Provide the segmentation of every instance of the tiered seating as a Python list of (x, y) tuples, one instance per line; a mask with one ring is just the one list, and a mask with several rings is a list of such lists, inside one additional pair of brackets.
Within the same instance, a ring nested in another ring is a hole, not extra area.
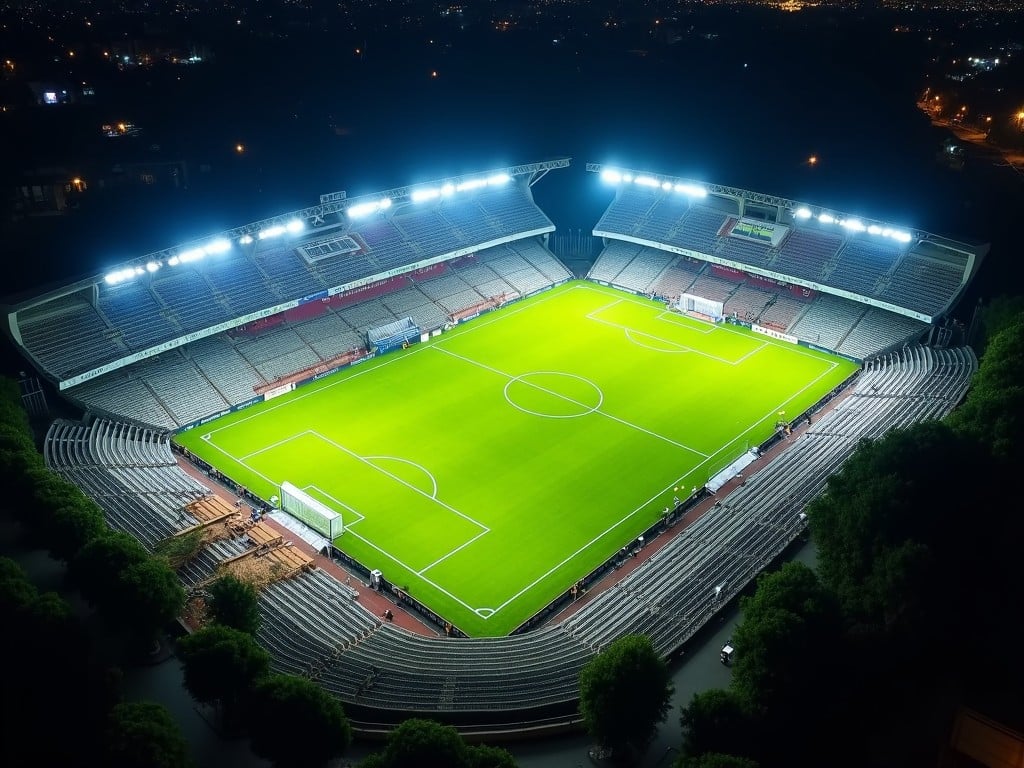
[(248, 360), (264, 379), (270, 381), (283, 374), (316, 364), (318, 358), (301, 337), (294, 330), (283, 328), (273, 332), (264, 334), (256, 338), (238, 342), (236, 346), (239, 353)]
[(637, 229), (639, 221), (643, 219), (654, 204), (655, 200), (648, 191), (631, 187), (623, 187), (593, 229), (597, 232), (603, 232), (627, 235), (634, 235)]
[(110, 329), (94, 308), (79, 296), (67, 296), (19, 313), (19, 327), (24, 345), (45, 369), (63, 377), (90, 369), (96, 361), (124, 356), (129, 351), (119, 340), (119, 335)]
[[(569, 270), (535, 239), (530, 238), (504, 244), (505, 248), (519, 255), (532, 266), (552, 284), (560, 283), (570, 279), (572, 275)], [(498, 293), (482, 294), (486, 295), (498, 295)], [(479, 284), (476, 289), (480, 291)]]
[(175, 316), (183, 332), (190, 332), (211, 326), (231, 319), (228, 309), (216, 299), (210, 286), (197, 271), (189, 269), (169, 271), (153, 284), (153, 290), (167, 306), (174, 308)]
[(775, 295), (760, 288), (747, 284), (743, 284), (729, 297), (724, 306), (724, 311), (727, 316), (734, 316), (742, 320), (751, 322), (757, 319)]
[(865, 306), (845, 299), (827, 294), (821, 294), (788, 332), (801, 339), (828, 349), (835, 349), (851, 330), (866, 310)]
[(724, 212), (698, 205), (693, 205), (668, 241), (669, 244), (688, 249), (697, 253), (708, 255), (713, 253), (718, 237), (718, 233), (727, 218)]
[(825, 267), (835, 256), (844, 239), (836, 234), (820, 232), (813, 229), (793, 228), (780, 246), (778, 255), (771, 265), (771, 270), (813, 281), (819, 281)]
[[(25, 346), (48, 372), (64, 379), (183, 336), (331, 288), (338, 288), (424, 259), (443, 256), (457, 250), (475, 248), (498, 239), (554, 230), (550, 220), (535, 206), (527, 185), (516, 181), (428, 205), (398, 203), (390, 212), (355, 221), (328, 222), (328, 228), (337, 230), (333, 243), (347, 237), (348, 250), (331, 253), (332, 236), (314, 228), (296, 238), (258, 240), (200, 260), (177, 263), (177, 259), (163, 258), (138, 269), (127, 281), (112, 285), (102, 280), (80, 289), (76, 298), (57, 298), (32, 307), (30, 302), (19, 312)], [(543, 266), (526, 264), (514, 284), (517, 291), (529, 292), (562, 279), (565, 274), (553, 259), (544, 259)], [(86, 299), (95, 290), (99, 298), (96, 310)], [(276, 376), (287, 361), (267, 367)], [(422, 313), (434, 318), (442, 309)], [(301, 253), (305, 241), (309, 246), (308, 254)], [(543, 250), (537, 243), (525, 247)], [(353, 242), (361, 250), (351, 251)]]
[[(271, 651), (273, 669), (312, 677), (346, 703), (395, 712), (495, 713), (511, 712), (528, 721), (530, 711), (549, 713), (551, 707), (572, 707), (578, 695), (578, 674), (584, 664), (611, 641), (626, 634), (648, 634), (661, 654), (673, 653), (739, 592), (799, 534), (804, 525), (797, 512), (817, 494), (864, 437), (877, 438), (890, 429), (945, 414), (962, 398), (977, 363), (969, 349), (937, 350), (915, 347), (869, 362), (852, 395), (807, 430), (782, 456), (764, 468), (640, 567), (560, 625), (513, 637), (472, 640), (443, 639), (414, 635), (394, 625), (384, 625), (358, 605), (351, 590), (318, 570), (261, 589), (259, 641)], [(82, 486), (103, 507), (112, 525), (135, 535), (148, 546), (191, 523), (181, 501), (204, 490), (175, 466), (164, 435), (127, 425), (98, 422), (90, 428), (59, 421), (52, 426), (44, 446), (47, 464)], [(244, 551), (236, 539), (217, 542), (181, 571), (187, 586), (205, 582), (221, 561)]]
[(631, 243), (612, 240), (608, 243), (597, 259), (588, 276), (590, 280), (600, 281), (614, 284), (619, 274), (634, 257), (641, 251), (643, 247)]
[(776, 293), (774, 302), (766, 308), (759, 318), (759, 323), (781, 330), (788, 330), (801, 312), (807, 307), (809, 303), (798, 300), (785, 292)]
[(86, 407), (111, 415), (121, 415), (163, 428), (172, 429), (179, 426), (139, 375), (130, 370), (122, 369), (84, 383), (68, 391), (69, 396), (83, 403)]
[(219, 336), (200, 340), (188, 346), (185, 352), (192, 357), (195, 364), (231, 405), (235, 405), (253, 398), (255, 388), (267, 382), (238, 351), (227, 337)]
[(849, 240), (839, 253), (835, 269), (824, 277), (830, 280), (841, 280), (841, 287), (861, 295), (870, 296), (874, 294), (880, 278), (888, 272), (900, 257), (901, 249), (898, 244), (876, 238), (857, 237)]
[(226, 409), (230, 404), (196, 368), (191, 359), (186, 358), (176, 349), (138, 370), (141, 376), (177, 424), (187, 424), (198, 420), (211, 413)]
[(339, 315), (332, 312), (328, 313), (310, 321), (295, 326), (295, 331), (313, 350), (317, 355), (326, 360), (343, 353), (355, 347), (362, 346), (363, 341), (359, 334)]
[(912, 318), (875, 308), (871, 308), (850, 332), (836, 350), (851, 357), (865, 358), (909, 339), (920, 336), (928, 326)]
[(719, 240), (719, 246), (716, 250), (716, 255), (722, 258), (758, 267), (764, 267), (772, 256), (769, 246), (759, 243), (752, 242), (738, 238), (726, 237)]
[(674, 195), (660, 197), (648, 210), (645, 217), (639, 225), (637, 230), (641, 238), (658, 242), (664, 241), (677, 226), (682, 218), (689, 210), (689, 202), (686, 198)]
[(629, 289), (642, 293), (648, 293), (652, 284), (657, 277), (674, 258), (672, 254), (649, 248), (640, 248), (638, 252), (619, 274), (616, 279), (617, 284)]
[(113, 326), (119, 329), (128, 346), (137, 351), (149, 348), (163, 340), (176, 336), (179, 330), (166, 318), (164, 310), (144, 283), (129, 282), (118, 285), (101, 287), (98, 302), (99, 308)]
[(884, 300), (930, 315), (935, 315), (942, 311), (948, 303), (951, 296), (959, 289), (964, 269), (940, 261), (909, 254), (903, 259), (889, 279), (887, 285), (878, 296)]
[(714, 301), (726, 301), (738, 286), (737, 282), (731, 281), (705, 273), (698, 276), (696, 280), (690, 288), (689, 293)]
[(283, 247), (274, 250), (256, 251), (255, 260), (280, 298), (284, 300), (299, 298), (321, 292), (328, 287), (310, 272), (302, 258), (292, 249)]
[(163, 539), (197, 523), (185, 510), (185, 505), (209, 492), (177, 466), (170, 451), (167, 435), (131, 425), (98, 421), (90, 427), (59, 420), (51, 426), (45, 442), (44, 455), (48, 466), (79, 486), (100, 505), (111, 528), (129, 533), (150, 549)]
[(656, 295), (668, 298), (675, 298), (682, 294), (687, 292), (700, 272), (705, 266), (703, 262), (695, 263), (684, 257), (678, 257), (673, 263), (668, 266), (654, 282), (649, 290)]

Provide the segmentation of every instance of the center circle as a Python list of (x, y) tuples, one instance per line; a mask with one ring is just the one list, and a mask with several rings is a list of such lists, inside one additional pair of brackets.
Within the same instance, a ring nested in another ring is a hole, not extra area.
[(554, 371), (538, 371), (525, 373), (511, 378), (504, 386), (504, 396), (508, 403), (522, 412), (535, 416), (560, 419), (581, 417), (597, 411), (603, 403), (603, 391), (589, 379), (573, 374)]

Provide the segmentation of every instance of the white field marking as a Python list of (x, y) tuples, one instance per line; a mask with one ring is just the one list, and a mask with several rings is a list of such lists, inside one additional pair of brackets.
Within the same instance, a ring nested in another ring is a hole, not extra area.
[(385, 469), (374, 464), (365, 458), (348, 449), (331, 439), (315, 431), (311, 431), (312, 434), (346, 454), (362, 462), (427, 499), (432, 501), (452, 513), (479, 527), (485, 532), (490, 532), (489, 527), (456, 509), (445, 502), (432, 496)]
[[(409, 566), (390, 553), (384, 550), (355, 531), (351, 530), (346, 525), (346, 532), (355, 537), (377, 551), (390, 560), (412, 573), (416, 573), (415, 569)], [(210, 445), (223, 453), (234, 461), (240, 464), (273, 486), (280, 485), (246, 463), (238, 459), (224, 449), (212, 442), (212, 440), (206, 440)], [(477, 610), (426, 576), (418, 576), (425, 582), (468, 610), (475, 613)], [(356, 515), (361, 513), (352, 510)], [(351, 510), (348, 505), (342, 505)], [(361, 514), (361, 519), (366, 519)]]
[[(573, 374), (549, 371), (533, 371), (511, 377), (503, 389), (504, 399), (513, 407), (526, 414), (542, 418), (564, 419), (571, 418), (578, 418), (598, 411), (604, 400), (603, 391), (589, 379)], [(590, 407), (558, 394), (559, 398), (577, 405), (584, 409), (583, 413), (564, 415), (545, 414), (530, 410), (514, 402), (509, 393), (510, 386), (517, 381), (547, 392), (548, 391), (537, 385), (530, 385), (523, 377), (538, 374), (555, 374), (573, 378), (591, 385), (598, 394), (598, 403), (594, 406)]]
[[(706, 358), (728, 365), (734, 366), (740, 363), (746, 356), (737, 360), (730, 360), (693, 348), (684, 346), (677, 343), (631, 327), (595, 316), (596, 313), (592, 313), (586, 317), (593, 321), (615, 328), (623, 329), (628, 340), (635, 342), (630, 336), (630, 333), (635, 333), (663, 343), (681, 347), (681, 351), (688, 351)], [(767, 345), (763, 344), (758, 349), (762, 348)]]
[(486, 620), (496, 612), (496, 610), (491, 608), (480, 608), (473, 610), (477, 615)]
[[(443, 353), (457, 358), (508, 379), (520, 380), (524, 384), (585, 409), (590, 407), (571, 398), (539, 385), (523, 380), (492, 367), (441, 347), (437, 345), (436, 350)], [(627, 427), (644, 433), (684, 450), (704, 457), (708, 455), (698, 450), (613, 415), (601, 410), (594, 410), (593, 412), (619, 423)]]
[(742, 363), (755, 354), (759, 352), (770, 345), (766, 342), (762, 342), (761, 345), (750, 351), (745, 354), (736, 360), (737, 365)]
[(458, 546), (432, 563), (428, 565), (415, 573), (420, 576), (437, 565), (438, 565), (453, 555), (472, 544), (487, 533), (489, 531), (482, 531), (475, 536), (464, 543)]
[[(661, 310), (655, 317), (656, 320), (670, 323), (702, 335), (709, 335), (717, 329), (716, 325), (702, 320), (666, 310)], [(693, 323), (697, 323), (699, 327), (693, 327)]]
[[(299, 394), (291, 393), (280, 398), (281, 402), (214, 430), (202, 439), (209, 440), (213, 433), (229, 429), (252, 419), (260, 417), (277, 409), (287, 407), (306, 398), (385, 366), (404, 359), (413, 354), (417, 354), (433, 346), (445, 337), (439, 337), (436, 341), (416, 344), (408, 354), (393, 356), (379, 363), (366, 364), (354, 373), (340, 377), (324, 385)], [(494, 318), (482, 321), (476, 321), (470, 324), (467, 329), (458, 335), (462, 335), (520, 313), (570, 291), (562, 291), (552, 290), (541, 296), (531, 297), (529, 302), (496, 314)], [(574, 286), (573, 290), (586, 286)]]
[(343, 524), (346, 529), (365, 519), (365, 516), (349, 505), (323, 490), (314, 484), (303, 486), (301, 490), (305, 491), (314, 490), (322, 496), (330, 500), (336, 505), (346, 510), (358, 518), (350, 522), (343, 520)]
[[(410, 572), (416, 574), (415, 570), (389, 552), (376, 545), (376, 544), (354, 531), (346, 529), (346, 533), (355, 537), (391, 561)], [(435, 582), (425, 576), (419, 575), (420, 579), (465, 608), (469, 611), (475, 613), (477, 610)]]
[(719, 454), (736, 442), (745, 434), (815, 384), (834, 369), (838, 365), (833, 362), (831, 367), (822, 373), (800, 390), (769, 411), (740, 432), (738, 436), (727, 442), (686, 473), (644, 502), (554, 566), (531, 582), (494, 609), (495, 614), (514, 601), (576, 557), (623, 523), (691, 476)]
[(436, 500), (438, 489), (438, 484), (436, 479), (432, 473), (424, 467), (416, 462), (406, 459), (398, 457), (380, 455), (382, 456), (368, 456), (362, 457), (368, 461), (380, 459), (396, 461), (409, 465), (418, 469), (426, 475), (430, 480), (432, 484), (432, 490), (430, 497)]
[[(628, 328), (623, 328), (627, 340), (639, 347), (653, 351), (668, 354), (682, 354), (696, 352), (691, 348), (641, 332), (635, 332)], [(677, 347), (676, 350), (660, 348), (639, 341), (633, 337), (633, 333), (650, 338), (654, 338), (661, 342)]]
[[(819, 355), (811, 354), (796, 344), (775, 340), (770, 337), (765, 337), (764, 342), (770, 346), (781, 348), (795, 354), (799, 354), (818, 360), (822, 359)], [(747, 339), (751, 337), (734, 329), (723, 323), (708, 329), (702, 333), (709, 334), (719, 332), (730, 333)], [(651, 305), (627, 293), (621, 300), (632, 303), (652, 309)], [(587, 284), (574, 285), (574, 289), (585, 290), (606, 295), (604, 291)], [(663, 309), (661, 314), (669, 314), (663, 319), (667, 320), (674, 316), (670, 313), (665, 313)]]
[[(305, 430), (289, 437), (282, 439), (260, 449), (244, 455), (238, 460), (244, 463), (244, 462), (253, 457), (267, 451), (278, 447), (307, 434), (312, 434), (309, 430)], [(205, 436), (205, 439), (209, 442), (210, 438)]]

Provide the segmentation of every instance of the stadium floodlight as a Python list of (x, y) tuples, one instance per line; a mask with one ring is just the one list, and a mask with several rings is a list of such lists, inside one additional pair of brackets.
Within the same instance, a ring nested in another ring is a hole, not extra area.
[(151, 273), (156, 272), (160, 268), (161, 264), (155, 261), (149, 261), (146, 266), (147, 271)]
[(902, 243), (907, 243), (911, 241), (912, 237), (910, 233), (899, 231), (894, 231), (891, 236), (898, 241)]
[(505, 173), (500, 173), (488, 177), (487, 181), (487, 185), (492, 186), (499, 186), (508, 183), (512, 177)]
[(129, 267), (106, 274), (104, 281), (109, 285), (113, 285), (132, 279), (136, 274), (136, 269)]
[(883, 230), (880, 226), (874, 224), (867, 226), (867, 232), (872, 235), (881, 235)]
[(275, 225), (263, 230), (258, 233), (258, 239), (262, 240), (279, 236), (287, 231), (284, 225)]
[(388, 209), (391, 205), (391, 198), (383, 198), (380, 200), (357, 204), (347, 208), (348, 215), (352, 218), (358, 218), (366, 216), (378, 211)]
[(704, 188), (694, 184), (678, 183), (674, 187), (674, 191), (685, 194), (693, 197), (702, 198), (707, 196), (707, 192)]
[(821, 213), (818, 217), (819, 222), (826, 224), (831, 224), (835, 222), (835, 218), (831, 215), (826, 213)]
[(634, 183), (641, 186), (652, 187), (660, 187), (660, 182), (656, 179), (649, 176), (639, 176), (635, 178)]
[(462, 192), (480, 188), (487, 185), (487, 180), (482, 178), (463, 181), (456, 186), (456, 191)]
[(251, 235), (246, 234), (239, 238), (239, 243), (242, 245), (248, 245), (252, 243), (253, 239)]
[(207, 244), (204, 248), (205, 253), (209, 255), (215, 255), (224, 253), (230, 250), (232, 246), (230, 241), (225, 238), (219, 238)]
[(450, 183), (446, 183), (441, 187), (440, 191), (442, 195), (446, 197), (450, 196), (454, 193), (456, 189), (454, 185)]
[(172, 266), (176, 266), (180, 264), (180, 260), (178, 256), (172, 256), (168, 261), (168, 265)]
[(421, 202), (435, 199), (440, 196), (441, 192), (438, 188), (426, 188), (413, 191), (411, 195), (412, 202)]
[(197, 261), (203, 259), (206, 255), (205, 249), (201, 248), (194, 248), (179, 253), (178, 258), (180, 263), (187, 263)]
[(794, 217), (801, 220), (805, 220), (811, 218), (813, 214), (808, 207), (802, 207), (797, 209), (794, 213)]
[(601, 177), (603, 181), (609, 184), (617, 185), (623, 181), (623, 176), (618, 171), (611, 169), (606, 169), (601, 172)]
[(289, 233), (293, 234), (297, 234), (305, 229), (305, 224), (302, 220), (298, 219), (292, 219), (287, 223), (286, 228)]
[(136, 266), (134, 269), (134, 274), (137, 275), (141, 275), (145, 273), (145, 270), (140, 266)]
[(668, 181), (664, 181), (661, 185), (662, 189), (665, 191), (670, 191), (673, 187), (672, 183)]
[(851, 231), (858, 232), (863, 232), (866, 228), (864, 224), (858, 219), (847, 219), (840, 222), (841, 226)]
[(626, 173), (622, 175), (622, 181), (625, 182), (633, 182), (634, 178), (632, 174)]

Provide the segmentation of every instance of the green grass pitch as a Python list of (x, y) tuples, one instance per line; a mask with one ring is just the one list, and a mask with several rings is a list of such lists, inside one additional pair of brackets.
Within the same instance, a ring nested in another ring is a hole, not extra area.
[(681, 498), (772, 433), (780, 410), (794, 417), (852, 374), (856, 364), (729, 325), (717, 327), (665, 311), (665, 305), (589, 283), (573, 282), (489, 314), (424, 343), (374, 359), (307, 386), (177, 436), (179, 443), (265, 499), (286, 479), (343, 514), (346, 531), (335, 544), (471, 635), (506, 635), (656, 521), (675, 494)]

